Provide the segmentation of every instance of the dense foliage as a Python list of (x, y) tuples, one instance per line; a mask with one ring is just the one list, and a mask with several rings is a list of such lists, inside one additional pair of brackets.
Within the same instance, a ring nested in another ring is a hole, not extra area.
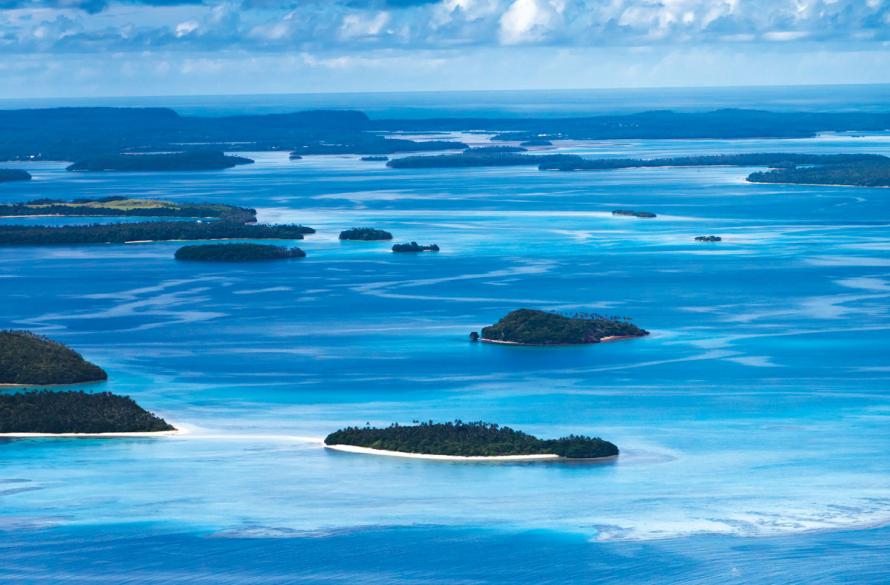
[(304, 234), (315, 232), (312, 228), (292, 224), (282, 225), (244, 224), (226, 221), (202, 222), (171, 221), (165, 222), (118, 223), (51, 227), (45, 226), (0, 225), (0, 245), (41, 245), (64, 244), (115, 243), (145, 241), (236, 239), (302, 239)]
[(545, 345), (598, 343), (602, 338), (616, 336), (645, 336), (648, 332), (636, 326), (626, 318), (579, 314), (570, 317), (538, 310), (520, 309), (510, 312), (495, 324), (482, 329), (481, 336), (483, 340), (510, 342), (522, 344)]
[(651, 212), (630, 210), (623, 209), (612, 210), (612, 215), (619, 216), (628, 216), (640, 218), (653, 218), (657, 217), (655, 213)]
[(576, 155), (534, 155), (510, 152), (489, 152), (465, 151), (458, 154), (446, 154), (427, 156), (411, 156), (390, 160), (386, 165), (392, 168), (451, 168), (497, 166), (530, 166), (546, 164), (557, 164), (566, 159), (581, 159)]
[(414, 241), (408, 243), (396, 244), (392, 246), (392, 251), (398, 253), (413, 253), (430, 251), (428, 252), (439, 252), (440, 250), (438, 244), (425, 245), (421, 245)]
[(890, 187), (890, 159), (883, 160), (864, 160), (834, 164), (819, 164), (815, 166), (792, 167), (776, 169), (766, 172), (756, 172), (749, 175), (747, 180), (751, 182), (764, 183), (781, 183), (858, 186), (869, 187)]
[(66, 384), (105, 380), (107, 376), (106, 372), (99, 367), (85, 360), (80, 354), (60, 343), (26, 331), (0, 331), (0, 384), (37, 385)]
[(367, 162), (385, 162), (389, 160), (389, 156), (363, 156), (360, 160)]
[(552, 142), (550, 140), (538, 138), (527, 140), (520, 143), (520, 146), (525, 147), (535, 147), (552, 146)]
[(342, 231), (339, 235), (339, 240), (363, 240), (367, 241), (378, 240), (391, 240), (393, 236), (388, 232), (383, 230), (371, 228), (353, 228)]
[(253, 159), (227, 155), (219, 151), (188, 151), (181, 152), (154, 154), (121, 154), (97, 156), (76, 162), (67, 167), (67, 171), (126, 171), (131, 172), (146, 171), (189, 171), (220, 170), (230, 168), (235, 166), (254, 163)]
[(105, 392), (92, 394), (79, 391), (38, 391), (0, 394), (0, 433), (102, 433), (125, 432), (154, 432), (176, 430), (162, 419), (138, 406), (131, 398)]
[(596, 458), (618, 456), (619, 450), (615, 445), (599, 438), (573, 435), (556, 440), (543, 440), (511, 428), (482, 422), (466, 423), (459, 421), (444, 423), (427, 422), (412, 426), (402, 426), (394, 424), (387, 428), (351, 427), (337, 431), (327, 436), (324, 442), (328, 445), (349, 445), (381, 450), (427, 454), (459, 456), (499, 456), (553, 454), (569, 458)]
[(298, 247), (288, 248), (280, 246), (243, 243), (229, 243), (227, 244), (216, 244), (194, 245), (185, 246), (178, 249), (175, 254), (176, 260), (191, 261), (218, 261), (227, 262), (256, 261), (297, 258), (301, 258), (306, 256), (305, 252)]
[(146, 199), (135, 199), (119, 196), (111, 196), (97, 199), (78, 199), (70, 201), (47, 199), (39, 199), (26, 202), (0, 205), (0, 216), (25, 216), (48, 215), (102, 217), (134, 216), (141, 217), (175, 217), (198, 218), (217, 218), (235, 222), (248, 223), (256, 220), (256, 210), (223, 204), (197, 203), (177, 203), (169, 201)]
[(19, 169), (0, 169), (0, 183), (4, 182), (23, 181), (31, 180), (32, 176), (26, 171)]
[(696, 236), (694, 241), (705, 242), (718, 242), (722, 241), (722, 237), (714, 235), (708, 235), (704, 236)]

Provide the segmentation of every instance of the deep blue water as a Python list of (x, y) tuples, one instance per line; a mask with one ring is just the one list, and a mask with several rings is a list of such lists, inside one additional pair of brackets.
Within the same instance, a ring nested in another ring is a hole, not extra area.
[[(630, 169), (585, 173), (550, 173), (529, 169), (394, 170), (347, 155), (289, 161), (283, 153), (255, 153), (256, 164), (215, 173), (68, 174), (63, 163), (25, 163), (35, 181), (0, 186), (0, 200), (135, 195), (255, 206), (265, 221), (299, 221), (319, 230), (301, 243), (307, 259), (257, 265), (180, 264), (172, 259), (175, 243), (0, 249), (0, 326), (36, 330), (68, 343), (110, 371), (110, 381), (90, 387), (127, 394), (190, 433), (177, 438), (16, 440), (0, 443), (0, 579), (13, 583), (317, 583), (478, 583), (653, 582), (824, 583), (887, 582), (887, 524), (890, 519), (888, 300), (890, 296), (890, 203), (886, 189), (745, 184), (746, 168)], [(324, 452), (319, 438), (342, 425), (457, 418), (492, 420), (547, 437), (573, 433), (599, 434), (623, 448), (618, 463), (601, 465), (440, 463)], [(653, 333), (646, 339), (573, 348), (523, 348), (470, 344), (466, 334), (521, 306), (627, 315)], [(563, 151), (609, 156), (775, 151), (888, 153), (890, 137), (829, 135), (807, 140), (685, 141), (613, 141), (565, 145)], [(392, 255), (386, 243), (338, 242), (340, 229), (365, 225), (386, 228), (402, 241), (438, 242), (438, 255)], [(655, 211), (654, 220), (612, 217), (609, 210), (620, 207)], [(723, 235), (718, 245), (696, 244), (694, 235)]]

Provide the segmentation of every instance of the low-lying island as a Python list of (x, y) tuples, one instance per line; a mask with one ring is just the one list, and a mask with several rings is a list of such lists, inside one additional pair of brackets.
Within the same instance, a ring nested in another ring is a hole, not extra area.
[(602, 461), (616, 458), (619, 453), (618, 447), (612, 443), (596, 437), (572, 435), (557, 439), (541, 439), (505, 426), (482, 422), (465, 423), (459, 420), (454, 422), (440, 423), (429, 422), (408, 426), (394, 424), (386, 428), (360, 427), (350, 427), (336, 431), (326, 437), (324, 442), (327, 449), (357, 453), (437, 460), (462, 461), (544, 461), (571, 460)]

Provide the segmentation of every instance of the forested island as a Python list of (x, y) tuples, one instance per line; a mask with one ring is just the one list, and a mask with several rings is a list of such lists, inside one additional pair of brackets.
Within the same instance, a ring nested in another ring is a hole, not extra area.
[(190, 171), (221, 170), (231, 168), (239, 165), (252, 164), (253, 160), (248, 158), (226, 155), (220, 151), (188, 151), (183, 152), (152, 154), (122, 154), (98, 156), (78, 161), (68, 166), (66, 170), (80, 172), (97, 172), (112, 171), (123, 172)]
[(651, 212), (643, 211), (639, 211), (623, 209), (612, 210), (612, 215), (617, 216), (625, 216), (641, 218), (655, 218), (656, 214)]
[(56, 341), (25, 331), (0, 330), (0, 384), (23, 385), (43, 385), (70, 384), (99, 381), (107, 379), (107, 374), (102, 368), (85, 360), (79, 353)]
[(708, 242), (712, 243), (717, 242), (722, 242), (722, 237), (714, 235), (706, 235), (704, 236), (696, 236), (694, 239), (699, 242)]
[(312, 228), (291, 224), (281, 225), (247, 224), (225, 221), (199, 222), (175, 221), (156, 221), (152, 222), (54, 226), (0, 225), (0, 245), (37, 245), (119, 243), (158, 241), (232, 239), (267, 239), (300, 240), (306, 234), (315, 233)]
[(281, 246), (244, 243), (229, 243), (225, 244), (211, 244), (183, 246), (175, 252), (175, 259), (183, 261), (226, 262), (260, 261), (281, 259), (302, 258), (306, 256), (305, 252), (297, 247), (288, 248)]
[(450, 141), (417, 141), (385, 137), (382, 133), (461, 131), (479, 129), (497, 133), (495, 140), (524, 142), (559, 139), (592, 140), (634, 138), (657, 139), (795, 137), (810, 137), (824, 131), (881, 131), (890, 129), (890, 114), (867, 112), (811, 113), (729, 109), (689, 113), (658, 111), (628, 114), (562, 118), (457, 118), (372, 120), (359, 111), (309, 111), (267, 115), (207, 116), (183, 116), (168, 108), (73, 107), (0, 111), (0, 160), (57, 160), (74, 161), (115, 153), (182, 151), (184, 144), (193, 144), (198, 150), (239, 151), (287, 151), (298, 155), (321, 154), (358, 154), (373, 155), (468, 148), (465, 143)]
[(340, 232), (339, 237), (340, 240), (359, 240), (364, 241), (387, 240), (391, 240), (393, 237), (391, 233), (383, 230), (371, 228), (352, 228)]
[(67, 201), (44, 198), (20, 203), (0, 204), (0, 216), (73, 216), (96, 217), (160, 217), (197, 218), (213, 218), (232, 222), (249, 223), (256, 221), (256, 210), (224, 204), (198, 203), (178, 203), (170, 201), (147, 199), (134, 199), (121, 196), (108, 197)]
[(519, 309), (509, 313), (494, 325), (484, 327), (481, 331), (481, 340), (489, 342), (524, 345), (554, 345), (587, 344), (648, 335), (647, 331), (636, 326), (627, 318), (582, 314), (568, 316), (532, 309)]
[(437, 244), (421, 245), (414, 241), (407, 243), (396, 244), (392, 246), (392, 252), (399, 253), (408, 253), (431, 252), (439, 252), (440, 248)]
[(890, 159), (880, 157), (880, 159), (868, 159), (843, 162), (814, 164), (809, 166), (778, 168), (769, 171), (752, 173), (747, 178), (748, 182), (759, 183), (775, 183), (854, 186), (865, 187), (890, 187)]
[(541, 439), (505, 426), (481, 422), (465, 423), (459, 420), (454, 422), (440, 423), (429, 422), (408, 426), (394, 424), (386, 428), (350, 427), (336, 431), (325, 438), (325, 445), (330, 447), (349, 446), (378, 451), (386, 451), (410, 454), (461, 457), (498, 457), (548, 455), (569, 459), (594, 459), (611, 458), (620, 454), (617, 446), (600, 438), (572, 435), (558, 439)]
[(135, 433), (172, 431), (177, 430), (164, 420), (145, 410), (128, 397), (115, 395), (107, 392), (97, 393), (86, 393), (82, 391), (37, 391), (0, 394), (0, 433), (34, 433), (49, 434), (72, 433)]
[(746, 154), (712, 155), (655, 158), (651, 159), (587, 159), (573, 155), (565, 155), (558, 160), (542, 161), (539, 168), (543, 170), (576, 171), (585, 170), (608, 170), (628, 168), (665, 167), (722, 166), (765, 166), (773, 168), (787, 168), (799, 165), (810, 165), (833, 164), (868, 161), (890, 161), (882, 155), (866, 154), (840, 154), (830, 155), (787, 153), (750, 153)]
[(525, 147), (537, 147), (552, 146), (552, 142), (550, 140), (538, 138), (527, 140), (520, 143), (520, 146)]
[(461, 153), (421, 156), (411, 156), (393, 159), (388, 162), (387, 166), (393, 168), (452, 168), (498, 166), (531, 166), (549, 164), (556, 164), (566, 159), (581, 159), (576, 155), (540, 155), (526, 154), (514, 152), (465, 151)]
[(24, 181), (28, 181), (32, 179), (31, 174), (24, 170), (16, 169), (0, 169), (0, 183), (7, 182)]
[(385, 162), (389, 160), (389, 156), (364, 156), (359, 160), (367, 162)]

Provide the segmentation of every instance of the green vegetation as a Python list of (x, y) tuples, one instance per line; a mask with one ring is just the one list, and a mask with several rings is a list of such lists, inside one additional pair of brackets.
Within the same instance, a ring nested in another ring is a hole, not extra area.
[(280, 246), (243, 243), (190, 245), (179, 248), (174, 255), (177, 260), (190, 261), (231, 262), (273, 260), (280, 259), (301, 258), (306, 256), (305, 252), (298, 247), (288, 248)]
[(119, 196), (112, 196), (96, 199), (78, 199), (70, 201), (47, 199), (39, 199), (26, 202), (0, 205), (0, 216), (37, 216), (48, 215), (71, 216), (104, 217), (130, 216), (149, 217), (217, 218), (223, 220), (243, 223), (256, 222), (256, 210), (223, 204), (197, 203), (178, 203), (169, 201), (148, 199), (135, 199)]
[(543, 161), (539, 168), (543, 170), (575, 171), (582, 170), (606, 170), (641, 167), (681, 167), (704, 166), (768, 166), (774, 168), (785, 168), (803, 164), (834, 164), (864, 161), (890, 161), (884, 156), (871, 154), (827, 155), (784, 153), (751, 153), (750, 154), (710, 155), (646, 159), (585, 159), (578, 156), (564, 156), (558, 160)]
[(492, 341), (531, 345), (553, 345), (597, 343), (608, 337), (638, 337), (648, 335), (648, 332), (632, 324), (628, 318), (608, 317), (597, 315), (577, 314), (570, 317), (538, 310), (520, 309), (511, 312), (495, 324), (482, 329), (481, 336), (484, 341)]
[(389, 160), (389, 156), (363, 156), (360, 161), (371, 162), (385, 162)]
[(640, 218), (653, 218), (657, 217), (655, 213), (644, 211), (638, 211), (622, 209), (612, 210), (612, 215), (617, 216), (628, 216)]
[(23, 181), (28, 181), (33, 177), (26, 171), (18, 169), (0, 169), (0, 183), (6, 182)]
[(79, 391), (38, 391), (0, 394), (0, 433), (105, 433), (170, 431), (175, 429), (165, 421), (140, 407), (130, 398), (105, 392), (92, 394)]
[(353, 228), (342, 231), (339, 235), (339, 240), (361, 240), (365, 241), (382, 240), (390, 240), (393, 238), (392, 234), (386, 231), (372, 228)]
[(122, 154), (99, 156), (81, 160), (67, 167), (67, 171), (88, 171), (92, 172), (109, 171), (139, 172), (172, 171), (191, 171), (220, 170), (229, 168), (239, 165), (250, 164), (255, 161), (243, 157), (229, 156), (219, 151), (187, 151), (183, 152), (152, 154)]
[(312, 228), (292, 224), (284, 225), (244, 224), (225, 221), (201, 222), (173, 221), (169, 222), (154, 222), (99, 224), (54, 227), (44, 226), (0, 225), (0, 245), (35, 245), (121, 243), (147, 241), (237, 239), (280, 239), (289, 240), (302, 239), (304, 234), (315, 233)]
[(718, 242), (722, 241), (722, 237), (714, 235), (707, 235), (705, 236), (700, 236), (694, 237), (695, 241), (702, 242)]
[(289, 158), (291, 160), (302, 160), (303, 158), (304, 157), (300, 155), (295, 153), (290, 153)]
[(520, 143), (520, 146), (525, 147), (535, 147), (552, 146), (552, 142), (550, 140), (538, 138), (527, 140)]
[(69, 384), (105, 380), (107, 376), (106, 372), (99, 367), (85, 360), (80, 354), (60, 343), (26, 331), (0, 331), (0, 384), (33, 385)]
[(780, 168), (765, 172), (757, 172), (750, 174), (747, 178), (748, 182), (761, 183), (779, 183), (825, 185), (837, 185), (871, 187), (890, 187), (890, 159), (882, 158), (884, 160), (864, 160), (836, 163), (826, 163), (809, 166)]
[(447, 154), (428, 156), (412, 156), (390, 160), (386, 165), (392, 168), (452, 168), (498, 166), (530, 166), (548, 164), (557, 164), (566, 159), (582, 159), (575, 155), (533, 155), (511, 152), (493, 152), (473, 150), (455, 154)]
[(409, 243), (396, 244), (392, 246), (392, 252), (401, 253), (416, 253), (429, 251), (430, 252), (439, 252), (440, 250), (438, 244), (424, 245), (419, 245), (417, 242), (413, 241)]
[(392, 425), (386, 428), (350, 427), (332, 433), (325, 438), (325, 445), (349, 445), (381, 450), (435, 455), (491, 457), (495, 456), (536, 455), (551, 454), (566, 458), (591, 459), (617, 456), (620, 452), (615, 445), (599, 438), (571, 435), (560, 439), (544, 440), (511, 428), (482, 422), (466, 423), (459, 421), (444, 423), (427, 422), (411, 426)]

